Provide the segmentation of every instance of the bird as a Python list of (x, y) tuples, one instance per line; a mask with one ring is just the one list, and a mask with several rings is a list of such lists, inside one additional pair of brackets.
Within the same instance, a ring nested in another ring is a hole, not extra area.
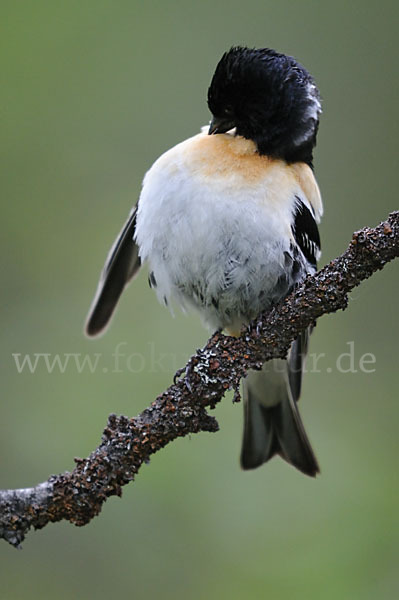
[[(185, 309), (195, 308), (208, 328), (234, 336), (261, 312), (269, 310), (316, 270), (320, 252), (319, 224), (323, 210), (319, 188), (314, 175), (313, 156), (321, 111), (320, 92), (308, 71), (292, 57), (268, 48), (233, 46), (220, 58), (210, 83), (207, 100), (212, 117), (209, 125), (198, 129), (198, 133), (168, 150), (158, 158), (145, 175), (139, 198), (108, 255), (84, 329), (89, 337), (101, 334), (108, 324), (122, 292), (144, 264), (148, 265), (149, 283), (164, 305), (176, 304)], [(319, 472), (319, 466), (298, 411), (303, 368), (310, 331), (309, 327), (292, 343), (287, 358), (266, 362), (260, 370), (251, 370), (243, 381), (244, 427), (240, 462), (243, 470), (254, 469), (277, 455), (306, 475), (313, 477)]]

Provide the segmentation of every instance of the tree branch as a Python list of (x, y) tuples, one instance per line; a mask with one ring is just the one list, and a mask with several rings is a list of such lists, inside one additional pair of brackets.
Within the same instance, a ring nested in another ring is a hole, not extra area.
[(75, 458), (76, 467), (72, 471), (49, 477), (47, 481), (32, 488), (0, 491), (0, 536), (18, 548), (31, 527), (38, 529), (49, 523), (65, 519), (79, 526), (83, 526), (100, 513), (102, 505), (109, 496), (122, 494), (122, 486), (133, 480), (144, 462), (148, 462), (150, 456), (178, 437), (201, 431), (218, 431), (218, 425), (215, 419), (207, 414), (206, 407), (214, 407), (229, 389), (235, 389), (235, 398), (239, 399), (239, 382), (249, 369), (260, 368), (265, 361), (285, 357), (292, 341), (307, 327), (322, 315), (346, 308), (350, 291), (394, 258), (399, 256), (399, 212), (393, 212), (387, 220), (374, 228), (365, 228), (354, 234), (347, 250), (315, 275), (307, 277), (303, 284), (269, 312), (262, 315), (247, 327), (239, 339), (216, 333), (210, 338), (205, 347), (192, 356), (184, 369), (185, 377), (178, 380), (136, 418), (110, 415), (99, 446), (85, 459)]

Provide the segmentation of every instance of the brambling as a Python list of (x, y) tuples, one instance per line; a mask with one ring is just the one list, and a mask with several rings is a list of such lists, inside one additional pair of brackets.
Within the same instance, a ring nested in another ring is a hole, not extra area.
[[(164, 153), (145, 175), (139, 200), (109, 253), (86, 325), (86, 334), (94, 337), (106, 327), (122, 292), (144, 263), (148, 264), (150, 285), (165, 304), (175, 301), (182, 307), (195, 307), (209, 327), (235, 335), (262, 311), (266, 311), (283, 298), (309, 274), (315, 273), (320, 251), (318, 225), (322, 212), (322, 203), (312, 164), (321, 107), (319, 92), (310, 74), (293, 58), (267, 48), (255, 49), (234, 46), (220, 59), (208, 90), (208, 105), (212, 115), (210, 126)], [(278, 455), (307, 475), (315, 476), (319, 467), (302, 423), (297, 404), (300, 393), (303, 364), (307, 350), (309, 331), (304, 331), (292, 344), (287, 359), (270, 361), (259, 371), (250, 371), (244, 382), (244, 431), (240, 463), (244, 469), (252, 469)]]

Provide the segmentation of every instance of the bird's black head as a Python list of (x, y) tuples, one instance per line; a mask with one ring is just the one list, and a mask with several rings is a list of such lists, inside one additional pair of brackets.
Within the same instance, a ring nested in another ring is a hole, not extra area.
[(224, 55), (217, 66), (208, 91), (208, 104), (213, 116), (209, 133), (223, 133), (235, 127), (237, 134), (254, 141), (260, 154), (284, 159), (289, 162), (303, 161), (312, 164), (312, 150), (316, 143), (316, 136), (321, 109), (319, 93), (310, 74), (299, 64), (293, 58), (269, 49), (252, 49), (240, 47), (234, 47)]

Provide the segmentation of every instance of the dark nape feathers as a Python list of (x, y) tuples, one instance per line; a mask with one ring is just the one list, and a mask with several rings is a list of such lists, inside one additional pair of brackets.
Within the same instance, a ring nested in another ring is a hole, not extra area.
[[(303, 161), (312, 166), (312, 151), (316, 143), (319, 115), (321, 110), (319, 93), (312, 78), (305, 68), (293, 58), (267, 48), (257, 49), (234, 47), (222, 56), (218, 64), (208, 91), (208, 105), (214, 117), (228, 128), (236, 127), (237, 134), (254, 141), (260, 154), (281, 158), (289, 162)], [(221, 125), (216, 133), (222, 133), (227, 130)]]

